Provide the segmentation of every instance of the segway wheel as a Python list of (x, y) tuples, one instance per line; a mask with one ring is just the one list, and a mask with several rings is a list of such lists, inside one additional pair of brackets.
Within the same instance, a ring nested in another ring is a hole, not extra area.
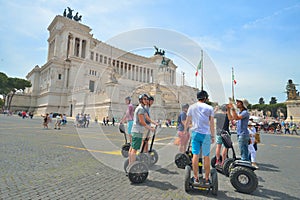
[(190, 174), (191, 176), (191, 167), (188, 165), (186, 165), (185, 168), (185, 172), (184, 187), (186, 192), (189, 192), (191, 189), (191, 185), (190, 183), (191, 179)]
[(142, 162), (148, 166), (150, 166), (150, 155), (147, 153), (139, 153), (137, 156), (137, 160), (141, 162)]
[(218, 175), (216, 169), (212, 168), (210, 173), (211, 173), (212, 189), (212, 193), (213, 195), (217, 195), (218, 191)]
[(230, 174), (229, 178), (232, 185), (236, 190), (240, 192), (249, 194), (256, 190), (256, 189), (258, 185), (258, 179), (255, 173), (251, 169), (244, 167), (238, 166), (234, 168), (233, 168)]
[(128, 168), (128, 176), (129, 180), (133, 183), (142, 183), (147, 179), (148, 175), (148, 168), (146, 164), (142, 162), (138, 161), (133, 162)]
[(152, 166), (157, 163), (158, 159), (158, 155), (157, 151), (153, 149), (150, 153), (149, 151), (150, 159), (150, 166)]
[(124, 163), (123, 165), (125, 173), (127, 173), (127, 168), (129, 164), (129, 159), (127, 158)]
[(230, 171), (231, 171), (230, 166), (235, 160), (233, 158), (229, 158), (225, 160), (223, 166), (223, 174), (228, 177), (229, 177)]
[(185, 169), (186, 166), (190, 164), (190, 160), (189, 156), (185, 153), (178, 153), (175, 157), (175, 163), (177, 167), (181, 169)]
[(128, 144), (125, 144), (122, 146), (121, 153), (124, 158), (127, 158), (128, 157), (128, 153), (130, 148), (130, 143), (126, 143)]
[[(217, 160), (215, 155), (211, 160), (211, 164), (212, 168), (215, 168), (216, 160)], [(222, 157), (220, 154), (220, 159), (222, 162)]]

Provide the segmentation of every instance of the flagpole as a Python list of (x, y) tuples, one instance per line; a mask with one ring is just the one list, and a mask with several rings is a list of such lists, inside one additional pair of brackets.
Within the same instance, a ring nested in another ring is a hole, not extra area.
[(232, 82), (231, 80), (232, 84), (232, 96), (233, 102), (235, 100), (234, 97), (234, 79), (235, 81), (234, 76), (234, 70), (232, 66)]
[(203, 57), (203, 50), (201, 50), (201, 62), (202, 60), (201, 65), (201, 92), (203, 89), (203, 60), (204, 62)]

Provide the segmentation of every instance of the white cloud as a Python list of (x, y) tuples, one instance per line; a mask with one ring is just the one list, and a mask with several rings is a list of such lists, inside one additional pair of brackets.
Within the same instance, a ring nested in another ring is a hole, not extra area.
[(300, 8), (300, 4), (295, 4), (297, 5), (290, 6), (274, 12), (271, 15), (256, 19), (256, 20), (249, 22), (243, 25), (242, 27), (245, 29), (257, 28), (259, 26), (273, 25), (270, 21), (279, 16), (285, 14), (285, 13), (290, 11), (294, 9), (298, 9)]

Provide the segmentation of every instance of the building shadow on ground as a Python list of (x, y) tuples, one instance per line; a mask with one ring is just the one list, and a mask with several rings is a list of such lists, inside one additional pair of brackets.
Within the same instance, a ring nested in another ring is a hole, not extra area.
[(252, 199), (255, 199), (255, 196), (260, 197), (266, 199), (299, 199), (299, 197), (293, 196), (289, 194), (282, 192), (265, 188), (264, 189), (261, 185), (260, 187), (258, 187), (256, 191), (252, 194), (254, 198)]
[(151, 180), (147, 180), (143, 183), (139, 184), (133, 184), (132, 182), (132, 185), (139, 186), (145, 186), (155, 188), (162, 190), (174, 190), (178, 189), (178, 188), (170, 183), (171, 182), (165, 181), (157, 181)]
[[(200, 197), (203, 196), (203, 198), (216, 199), (221, 199), (223, 200), (232, 199), (232, 197), (227, 196), (226, 191), (222, 191), (220, 190), (218, 191), (217, 196), (212, 194), (211, 191), (205, 190), (193, 189), (190, 191), (186, 193), (192, 196), (196, 196)], [(234, 199), (237, 200), (241, 200), (245, 198), (239, 198), (235, 197)]]
[(156, 167), (151, 167), (151, 170), (155, 170), (155, 172), (158, 172), (162, 174), (171, 175), (173, 175), (180, 174), (176, 171), (171, 171), (165, 168), (161, 168), (160, 166), (154, 166)]
[(270, 164), (259, 163), (258, 166), (259, 164), (259, 171), (269, 171), (276, 172), (280, 172), (279, 168), (277, 166)]

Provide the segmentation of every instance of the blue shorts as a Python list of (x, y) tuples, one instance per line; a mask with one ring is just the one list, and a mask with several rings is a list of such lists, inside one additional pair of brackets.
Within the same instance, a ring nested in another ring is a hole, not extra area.
[(131, 134), (131, 132), (133, 124), (133, 120), (127, 122), (127, 127), (128, 125), (127, 130), (128, 134)]
[(209, 156), (210, 152), (211, 140), (211, 135), (209, 134), (202, 134), (198, 132), (194, 132), (193, 130), (192, 135), (192, 139), (191, 143), (192, 147), (192, 154), (196, 154), (196, 155), (200, 153), (200, 150), (202, 146), (202, 155), (205, 156)]

